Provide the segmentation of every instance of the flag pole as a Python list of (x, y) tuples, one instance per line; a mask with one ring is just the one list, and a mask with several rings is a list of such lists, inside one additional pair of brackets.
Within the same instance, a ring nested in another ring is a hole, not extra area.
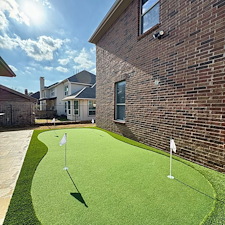
[[(67, 163), (67, 141), (65, 144), (65, 165), (64, 170), (68, 170)], [(66, 141), (67, 139), (67, 133), (65, 133)]]
[(170, 141), (170, 175), (166, 176), (170, 179), (174, 179), (174, 176), (172, 176), (172, 153), (173, 151), (176, 152), (176, 146), (173, 138), (171, 138)]
[(170, 175), (167, 176), (168, 178), (173, 179), (175, 178), (172, 176), (172, 148), (170, 148)]

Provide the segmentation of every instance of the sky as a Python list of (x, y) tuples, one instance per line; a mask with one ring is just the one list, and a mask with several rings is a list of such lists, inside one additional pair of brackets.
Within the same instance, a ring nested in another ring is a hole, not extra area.
[(75, 74), (80, 71), (85, 70), (96, 74), (96, 54), (95, 45), (87, 42), (96, 29), (115, 1), (116, 0), (23, 0), (0, 0), (0, 55), (4, 60), (16, 74), (16, 78), (6, 77), (0, 77), (0, 84), (8, 87), (23, 93), (26, 88), (30, 92), (34, 92), (39, 91), (39, 79), (41, 76), (45, 78), (45, 85), (47, 86), (65, 79)]

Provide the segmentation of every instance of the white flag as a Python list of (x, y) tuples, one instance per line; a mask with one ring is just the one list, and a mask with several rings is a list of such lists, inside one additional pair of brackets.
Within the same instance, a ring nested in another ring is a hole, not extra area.
[(94, 123), (94, 119), (92, 119), (91, 123), (92, 121), (92, 125)]
[(170, 139), (170, 150), (171, 150), (176, 153), (176, 147), (174, 139)]
[(65, 133), (61, 140), (59, 144), (60, 146), (64, 145), (67, 141), (67, 138), (66, 133)]

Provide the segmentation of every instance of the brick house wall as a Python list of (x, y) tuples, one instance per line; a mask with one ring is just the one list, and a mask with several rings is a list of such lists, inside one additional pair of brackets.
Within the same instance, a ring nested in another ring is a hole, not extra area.
[(34, 125), (35, 123), (35, 114), (34, 116), (35, 109), (35, 105), (36, 99), (34, 99), (30, 97), (17, 92), (1, 85), (0, 86), (0, 113), (4, 113), (4, 115), (0, 115), (0, 127), (4, 127), (23, 126), (27, 126)]
[[(169, 140), (172, 136), (176, 142), (179, 156), (225, 173), (225, 74), (224, 70), (225, 60), (225, 38), (224, 34), (225, 28), (225, 6), (223, 1), (215, 0), (198, 1), (194, 0), (160, 1), (160, 24), (153, 29), (143, 35), (139, 36), (139, 0), (133, 0), (131, 3), (96, 44), (97, 58), (97, 106), (96, 121), (98, 126), (160, 149), (169, 151)], [(122, 124), (114, 122), (115, 100), (114, 91), (116, 82), (126, 79), (126, 124)], [(161, 40), (152, 38), (153, 32), (162, 30), (166, 33)]]

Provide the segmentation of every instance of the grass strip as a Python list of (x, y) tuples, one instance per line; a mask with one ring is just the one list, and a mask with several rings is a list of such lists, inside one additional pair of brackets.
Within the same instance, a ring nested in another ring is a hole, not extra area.
[(35, 130), (33, 133), (22, 168), (13, 194), (7, 214), (3, 225), (12, 225), (16, 224), (31, 225), (36, 225), (41, 224), (37, 218), (34, 211), (32, 201), (31, 194), (31, 190), (32, 180), (36, 169), (38, 165), (41, 160), (45, 155), (47, 153), (47, 149), (46, 145), (39, 141), (37, 137), (44, 130)]

